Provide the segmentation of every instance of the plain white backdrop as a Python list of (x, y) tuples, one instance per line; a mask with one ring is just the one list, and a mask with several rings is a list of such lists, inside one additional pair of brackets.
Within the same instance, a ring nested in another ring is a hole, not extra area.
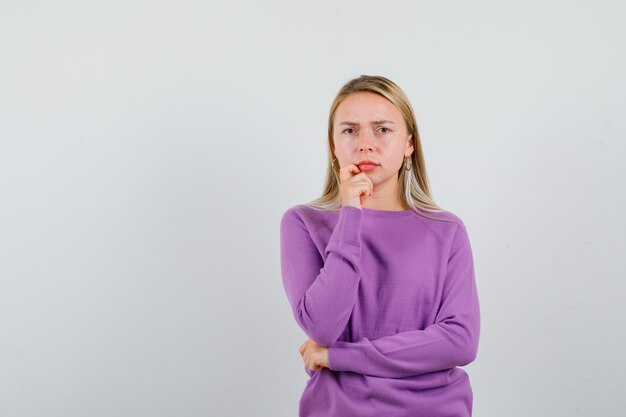
[(329, 107), (341, 84), (362, 74), (387, 76), (407, 93), (415, 110), (435, 201), (464, 220), (471, 239), (481, 306), (481, 338), (477, 360), (466, 367), (474, 390), (474, 416), (614, 416), (623, 412), (626, 386), (625, 287), (626, 69), (626, 6), (620, 1), (346, 1), (342, 2), (70, 1), (0, 1), (0, 417), (295, 416), (307, 376), (297, 349), (307, 338), (294, 321), (282, 287), (279, 264), (279, 220), (287, 208), (320, 195), (326, 168), (326, 132)]

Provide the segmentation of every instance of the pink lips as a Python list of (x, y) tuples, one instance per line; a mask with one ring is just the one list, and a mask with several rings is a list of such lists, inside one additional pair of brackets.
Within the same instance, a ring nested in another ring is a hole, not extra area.
[(370, 171), (378, 167), (378, 165), (372, 164), (362, 164), (358, 166), (361, 171)]

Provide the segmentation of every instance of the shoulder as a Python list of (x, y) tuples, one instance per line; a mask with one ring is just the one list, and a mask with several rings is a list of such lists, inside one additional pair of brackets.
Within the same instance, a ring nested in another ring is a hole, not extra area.
[(332, 213), (332, 211), (324, 210), (303, 204), (297, 204), (286, 209), (283, 213), (282, 218), (285, 219), (298, 218), (303, 220), (308, 219), (314, 219), (327, 216)]
[[(419, 217), (423, 218), (425, 221), (437, 223), (444, 222), (458, 223), (462, 224), (463, 222), (461, 218), (455, 213), (448, 210), (444, 210), (439, 212), (433, 211), (423, 210), (419, 211), (424, 215)], [(435, 218), (431, 219), (425, 218), (425, 216)]]
[(322, 225), (327, 224), (328, 219), (332, 216), (338, 214), (338, 211), (326, 210), (304, 204), (297, 204), (286, 209), (283, 213), (281, 219), (281, 227), (291, 227), (295, 226), (304, 227), (309, 230), (312, 231)]
[(449, 247), (458, 236), (458, 234), (467, 234), (467, 232), (465, 224), (461, 217), (455, 213), (447, 210), (439, 212), (421, 210), (422, 215), (418, 214), (417, 216), (425, 227), (438, 237), (441, 242)]

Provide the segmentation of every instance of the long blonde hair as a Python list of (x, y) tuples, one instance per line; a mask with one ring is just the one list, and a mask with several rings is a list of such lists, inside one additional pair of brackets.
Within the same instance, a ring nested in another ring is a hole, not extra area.
[(406, 171), (404, 162), (398, 173), (399, 195), (404, 204), (421, 216), (436, 220), (447, 220), (428, 216), (423, 212), (447, 212), (435, 203), (432, 196), (427, 175), (424, 157), (413, 109), (405, 93), (392, 81), (382, 76), (362, 75), (349, 81), (340, 89), (331, 105), (328, 122), (328, 161), (326, 179), (322, 196), (303, 204), (308, 207), (325, 210), (338, 210), (342, 207), (339, 190), (340, 181), (337, 168), (333, 163), (334, 156), (333, 125), (336, 110), (342, 101), (350, 94), (358, 92), (369, 92), (378, 94), (390, 101), (402, 114), (407, 126), (408, 133), (412, 134), (412, 139), (414, 150), (410, 156), (411, 169)]

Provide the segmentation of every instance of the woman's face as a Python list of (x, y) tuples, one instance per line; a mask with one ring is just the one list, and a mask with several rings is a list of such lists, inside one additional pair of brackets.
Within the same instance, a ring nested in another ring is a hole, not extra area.
[(392, 103), (378, 94), (367, 92), (350, 93), (336, 109), (333, 128), (333, 139), (335, 150), (335, 154), (341, 167), (350, 164), (358, 165), (361, 160), (370, 160), (381, 165), (366, 173), (375, 184), (384, 182), (390, 179), (397, 179), (397, 173), (404, 162), (404, 158), (411, 155), (413, 148), (411, 138), (401, 113)]

